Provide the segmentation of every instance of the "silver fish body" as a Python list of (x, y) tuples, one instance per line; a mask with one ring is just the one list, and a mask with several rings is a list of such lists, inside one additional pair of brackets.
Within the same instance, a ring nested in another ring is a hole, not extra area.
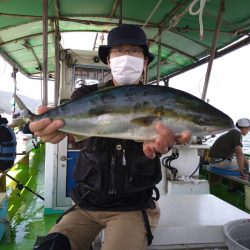
[(148, 85), (125, 85), (127, 86), (111, 87), (102, 89), (79, 99), (56, 107), (41, 115), (24, 115), (25, 121), (34, 120), (39, 120), (46, 117), (52, 119), (60, 119), (64, 120), (64, 125), (60, 130), (65, 132), (84, 137), (94, 136), (115, 138), (130, 139), (140, 141), (150, 140), (156, 138), (155, 123), (159, 120), (175, 133), (178, 133), (184, 130), (190, 130), (194, 136), (202, 136), (219, 133), (228, 130), (234, 126), (232, 119), (227, 115), (209, 104), (194, 96), (183, 91), (168, 87)]

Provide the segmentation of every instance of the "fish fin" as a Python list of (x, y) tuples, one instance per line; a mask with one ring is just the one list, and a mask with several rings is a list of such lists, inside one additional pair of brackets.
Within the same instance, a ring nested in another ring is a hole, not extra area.
[[(13, 126), (21, 126), (21, 122), (22, 124), (23, 125), (31, 121), (36, 115), (31, 112), (26, 106), (20, 98), (15, 94), (13, 94), (13, 97), (16, 103), (20, 110), (20, 117), (16, 118), (18, 119), (13, 120)], [(23, 123), (20, 121), (23, 120)]]
[(27, 108), (26, 106), (20, 98), (15, 94), (13, 94), (13, 97), (18, 106), (20, 110), (23, 110)]
[(72, 134), (73, 137), (76, 143), (77, 142), (82, 141), (86, 139), (87, 137), (88, 139), (88, 137), (80, 135)]
[(22, 127), (25, 123), (24, 119), (22, 117), (18, 117), (18, 118), (12, 120), (12, 122), (8, 124), (8, 127), (14, 128), (17, 127)]
[(155, 116), (146, 116), (144, 117), (139, 117), (132, 120), (130, 122), (136, 125), (143, 126), (147, 127), (147, 126), (151, 125), (154, 121), (159, 120), (159, 117)]

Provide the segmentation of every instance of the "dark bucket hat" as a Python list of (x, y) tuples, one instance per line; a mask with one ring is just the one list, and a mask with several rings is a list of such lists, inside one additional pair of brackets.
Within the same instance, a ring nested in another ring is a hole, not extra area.
[(135, 25), (131, 24), (121, 24), (121, 25), (111, 30), (108, 35), (107, 41), (107, 45), (100, 45), (99, 47), (98, 54), (101, 61), (105, 64), (107, 64), (107, 56), (108, 58), (110, 48), (111, 48), (115, 46), (127, 44), (132, 45), (137, 45), (144, 49), (144, 51), (145, 55), (149, 57), (149, 62), (147, 63), (150, 63), (154, 58), (153, 54), (150, 53), (146, 42), (146, 36), (143, 30), (139, 27)]

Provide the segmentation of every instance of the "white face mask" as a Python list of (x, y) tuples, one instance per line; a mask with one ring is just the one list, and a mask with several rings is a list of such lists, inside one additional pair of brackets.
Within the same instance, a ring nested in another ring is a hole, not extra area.
[(143, 71), (144, 62), (143, 58), (136, 57), (128, 55), (122, 55), (124, 56), (115, 57), (110, 59), (110, 65), (112, 74), (115, 81), (118, 85), (131, 85), (137, 83), (139, 80)]

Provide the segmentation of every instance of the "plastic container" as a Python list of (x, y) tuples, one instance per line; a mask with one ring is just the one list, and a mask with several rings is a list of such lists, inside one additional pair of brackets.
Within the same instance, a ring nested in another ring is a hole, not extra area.
[(229, 249), (230, 250), (249, 250), (250, 248), (250, 218), (248, 219), (242, 219), (231, 221), (224, 225), (223, 230), (225, 238), (225, 241)]

